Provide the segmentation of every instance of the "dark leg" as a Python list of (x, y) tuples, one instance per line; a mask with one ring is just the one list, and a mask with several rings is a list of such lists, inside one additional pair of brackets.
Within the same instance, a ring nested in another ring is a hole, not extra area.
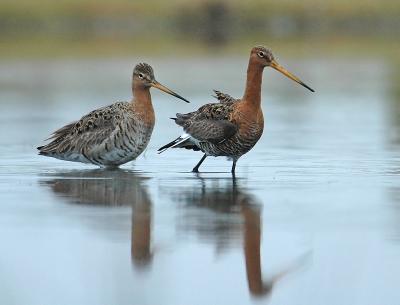
[(206, 158), (207, 156), (208, 155), (204, 154), (200, 161), (198, 163), (193, 169), (192, 172), (198, 172), (198, 170), (200, 166)]
[(234, 160), (232, 166), (231, 173), (234, 174), (235, 174), (235, 172), (236, 164), (237, 160)]

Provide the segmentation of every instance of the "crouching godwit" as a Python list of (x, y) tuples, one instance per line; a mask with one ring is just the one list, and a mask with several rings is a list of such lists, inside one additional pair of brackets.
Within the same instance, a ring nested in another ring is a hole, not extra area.
[(183, 127), (185, 133), (173, 141), (160, 148), (159, 154), (169, 148), (183, 148), (202, 151), (204, 155), (198, 163), (192, 170), (197, 173), (200, 166), (207, 156), (225, 156), (231, 159), (233, 163), (231, 172), (234, 174), (237, 160), (254, 146), (260, 138), (263, 132), (264, 122), (261, 106), (261, 91), (262, 75), (264, 68), (268, 66), (277, 70), (296, 82), (313, 92), (315, 91), (309, 87), (298, 78), (279, 65), (272, 54), (271, 50), (262, 46), (252, 47), (247, 72), (247, 81), (244, 95), (242, 99), (235, 99), (228, 95), (215, 90), (219, 103), (215, 103), (207, 104), (201, 107), (196, 111), (185, 114), (177, 113), (176, 118), (173, 118), (177, 124)]
[(150, 94), (150, 87), (154, 87), (185, 101), (190, 102), (155, 80), (153, 69), (149, 64), (141, 63), (134, 67), (132, 83), (133, 99), (129, 102), (117, 102), (111, 105), (97, 109), (82, 117), (79, 121), (71, 123), (55, 131), (50, 138), (51, 142), (43, 146), (38, 147), (39, 154), (63, 160), (90, 163), (106, 167), (115, 167), (135, 159), (144, 151), (151, 137), (155, 121), (155, 117)]

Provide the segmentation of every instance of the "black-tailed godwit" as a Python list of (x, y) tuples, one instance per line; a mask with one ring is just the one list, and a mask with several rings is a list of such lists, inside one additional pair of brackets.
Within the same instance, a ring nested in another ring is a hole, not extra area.
[(247, 71), (247, 79), (245, 91), (243, 98), (237, 99), (231, 97), (218, 91), (215, 91), (219, 103), (215, 103), (207, 104), (201, 107), (196, 111), (185, 114), (177, 113), (174, 119), (177, 124), (183, 127), (184, 134), (159, 149), (159, 154), (169, 148), (185, 148), (204, 152), (203, 156), (196, 166), (193, 168), (193, 172), (197, 172), (200, 166), (207, 156), (225, 156), (233, 161), (231, 172), (234, 174), (237, 160), (254, 146), (260, 138), (263, 132), (264, 120), (261, 105), (261, 88), (263, 71), (265, 67), (272, 67), (291, 79), (313, 92), (315, 91), (309, 87), (298, 78), (279, 65), (275, 59), (270, 49), (260, 46), (252, 48)]

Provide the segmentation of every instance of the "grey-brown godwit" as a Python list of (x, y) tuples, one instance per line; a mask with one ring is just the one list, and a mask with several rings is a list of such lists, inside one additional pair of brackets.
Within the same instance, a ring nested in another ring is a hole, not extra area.
[(63, 160), (90, 163), (106, 167), (115, 167), (135, 159), (142, 153), (148, 144), (152, 133), (155, 121), (155, 116), (150, 93), (150, 88), (155, 87), (184, 101), (189, 102), (184, 98), (156, 81), (152, 67), (144, 63), (140, 63), (134, 68), (132, 82), (133, 99), (129, 102), (117, 102), (111, 105), (97, 109), (82, 117), (79, 121), (71, 123), (55, 131), (50, 138), (51, 142), (43, 146), (38, 147), (39, 154)]

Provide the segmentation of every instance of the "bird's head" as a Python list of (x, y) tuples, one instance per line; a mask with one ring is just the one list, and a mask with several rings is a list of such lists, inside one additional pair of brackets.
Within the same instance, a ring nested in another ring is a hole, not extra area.
[(315, 91), (307, 85), (298, 78), (277, 63), (270, 49), (263, 46), (257, 46), (252, 48), (251, 53), (251, 60), (256, 63), (263, 67), (271, 67), (280, 72), (289, 78), (303, 86), (313, 92)]
[(148, 64), (144, 63), (140, 63), (135, 66), (135, 67), (133, 71), (133, 87), (135, 87), (148, 88), (153, 87), (165, 92), (182, 100), (188, 103), (189, 103), (189, 101), (168, 88), (161, 84), (155, 79), (154, 74), (153, 68)]

